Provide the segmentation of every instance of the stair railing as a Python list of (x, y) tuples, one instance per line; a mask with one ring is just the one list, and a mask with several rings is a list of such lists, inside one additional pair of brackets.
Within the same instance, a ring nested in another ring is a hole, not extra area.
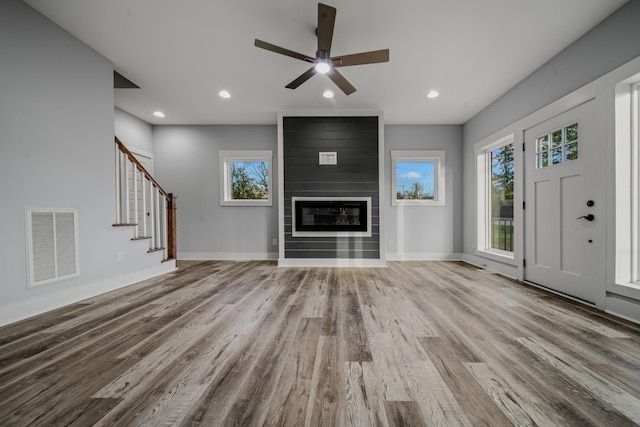
[(134, 226), (134, 235), (133, 240), (149, 239), (149, 252), (163, 251), (164, 259), (175, 259), (177, 254), (176, 235), (176, 197), (171, 193), (166, 192), (119, 139), (115, 136), (116, 152), (116, 222), (115, 226)]

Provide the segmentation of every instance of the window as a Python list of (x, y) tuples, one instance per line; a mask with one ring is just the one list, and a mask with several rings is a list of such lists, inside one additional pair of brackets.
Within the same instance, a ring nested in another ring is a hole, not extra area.
[(493, 150), (488, 154), (491, 163), (490, 206), (490, 248), (509, 252), (513, 252), (513, 241), (514, 231), (513, 224), (514, 220), (513, 211), (514, 181), (514, 144), (512, 143)]
[(413, 151), (397, 150), (391, 150), (392, 164), (392, 194), (391, 198), (393, 206), (443, 206), (445, 202), (445, 150), (417, 150)]
[(224, 206), (272, 206), (272, 152), (268, 150), (260, 151), (256, 150), (238, 151), (231, 151), (221, 150), (219, 154), (221, 175), (220, 204)]
[(514, 229), (514, 179), (515, 167), (513, 134), (484, 145), (476, 149), (477, 161), (477, 202), (478, 206), (477, 217), (477, 250), (483, 254), (496, 257), (501, 260), (508, 259), (514, 259)]
[(538, 137), (536, 141), (536, 168), (542, 168), (561, 163), (569, 162), (578, 158), (578, 124), (576, 123), (569, 126), (554, 131), (549, 134)]
[(640, 84), (638, 75), (632, 79), (633, 83), (624, 82), (616, 86), (616, 97), (615, 130), (616, 134), (615, 159), (615, 170), (616, 196), (615, 200), (616, 216), (616, 283), (637, 288), (640, 284)]

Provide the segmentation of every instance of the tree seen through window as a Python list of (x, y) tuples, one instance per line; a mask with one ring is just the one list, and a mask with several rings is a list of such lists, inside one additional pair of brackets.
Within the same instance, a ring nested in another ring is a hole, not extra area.
[(266, 200), (269, 198), (268, 189), (268, 163), (263, 161), (235, 161), (230, 164), (231, 182), (231, 187), (232, 199), (241, 200)]
[(491, 248), (512, 252), (514, 248), (513, 235), (514, 237), (513, 222), (514, 214), (513, 210), (514, 188), (514, 144), (509, 144), (491, 151), (491, 216)]

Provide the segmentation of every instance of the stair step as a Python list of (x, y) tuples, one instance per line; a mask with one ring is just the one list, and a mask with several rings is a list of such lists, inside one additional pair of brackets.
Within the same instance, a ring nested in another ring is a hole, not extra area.
[(166, 249), (161, 247), (160, 248), (156, 248), (150, 249), (146, 252), (148, 253), (151, 253), (159, 251), (162, 251)]
[(137, 237), (132, 238), (130, 239), (135, 241), (138, 240), (145, 240), (152, 239), (152, 236), (139, 236)]
[(112, 224), (112, 226), (117, 227), (125, 227), (136, 226), (139, 224), (133, 223), (115, 223), (117, 224)]
[(170, 258), (166, 258), (161, 261), (161, 263), (167, 262), (175, 260), (176, 259), (172, 257)]

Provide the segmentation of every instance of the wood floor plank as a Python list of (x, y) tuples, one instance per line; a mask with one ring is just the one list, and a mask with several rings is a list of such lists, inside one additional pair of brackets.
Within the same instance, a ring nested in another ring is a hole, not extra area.
[(389, 262), (387, 268), (279, 268), (274, 261), (179, 261), (177, 271), (0, 328), (0, 426), (92, 425), (187, 426), (269, 425), (273, 426), (526, 425), (640, 426), (640, 326), (591, 308), (461, 262)]
[(410, 401), (388, 401), (384, 403), (387, 416), (388, 425), (391, 427), (400, 427), (423, 426), (430, 424), (422, 417), (419, 406), (416, 402)]
[(462, 409), (469, 419), (472, 425), (496, 426), (510, 426), (510, 422), (491, 398), (474, 379), (472, 375), (465, 367), (455, 351), (455, 347), (450, 346), (442, 337), (424, 337), (420, 341), (423, 348), (447, 385), (456, 398)]
[(264, 425), (271, 426), (280, 426), (284, 425), (301, 426), (305, 423), (308, 404), (311, 388), (313, 374), (317, 352), (317, 348), (321, 330), (321, 318), (302, 318), (292, 344), (292, 348), (284, 363), (284, 368), (274, 392), (270, 399), (270, 403)]
[(636, 423), (640, 424), (640, 399), (627, 392), (606, 379), (596, 372), (582, 365), (568, 354), (541, 341), (530, 338), (518, 338), (521, 343), (546, 361), (553, 367), (560, 370), (571, 378), (584, 386), (596, 399), (604, 402), (610, 405)]
[(339, 337), (322, 335), (318, 341), (317, 352), (312, 380), (311, 392), (305, 425), (313, 427), (317, 426), (338, 427), (346, 426), (346, 403), (344, 382), (346, 366), (343, 343)]
[(489, 363), (464, 363), (467, 368), (477, 380), (481, 386), (503, 412), (513, 425), (520, 426), (549, 425), (553, 425), (553, 422), (546, 417), (543, 412), (538, 409), (542, 404), (538, 401), (532, 401), (531, 396), (522, 396), (514, 389), (509, 386), (495, 371)]
[(369, 362), (348, 362), (346, 369), (346, 424), (349, 426), (375, 426), (386, 427), (388, 424), (384, 407), (384, 400), (382, 386), (379, 380), (373, 363)]

